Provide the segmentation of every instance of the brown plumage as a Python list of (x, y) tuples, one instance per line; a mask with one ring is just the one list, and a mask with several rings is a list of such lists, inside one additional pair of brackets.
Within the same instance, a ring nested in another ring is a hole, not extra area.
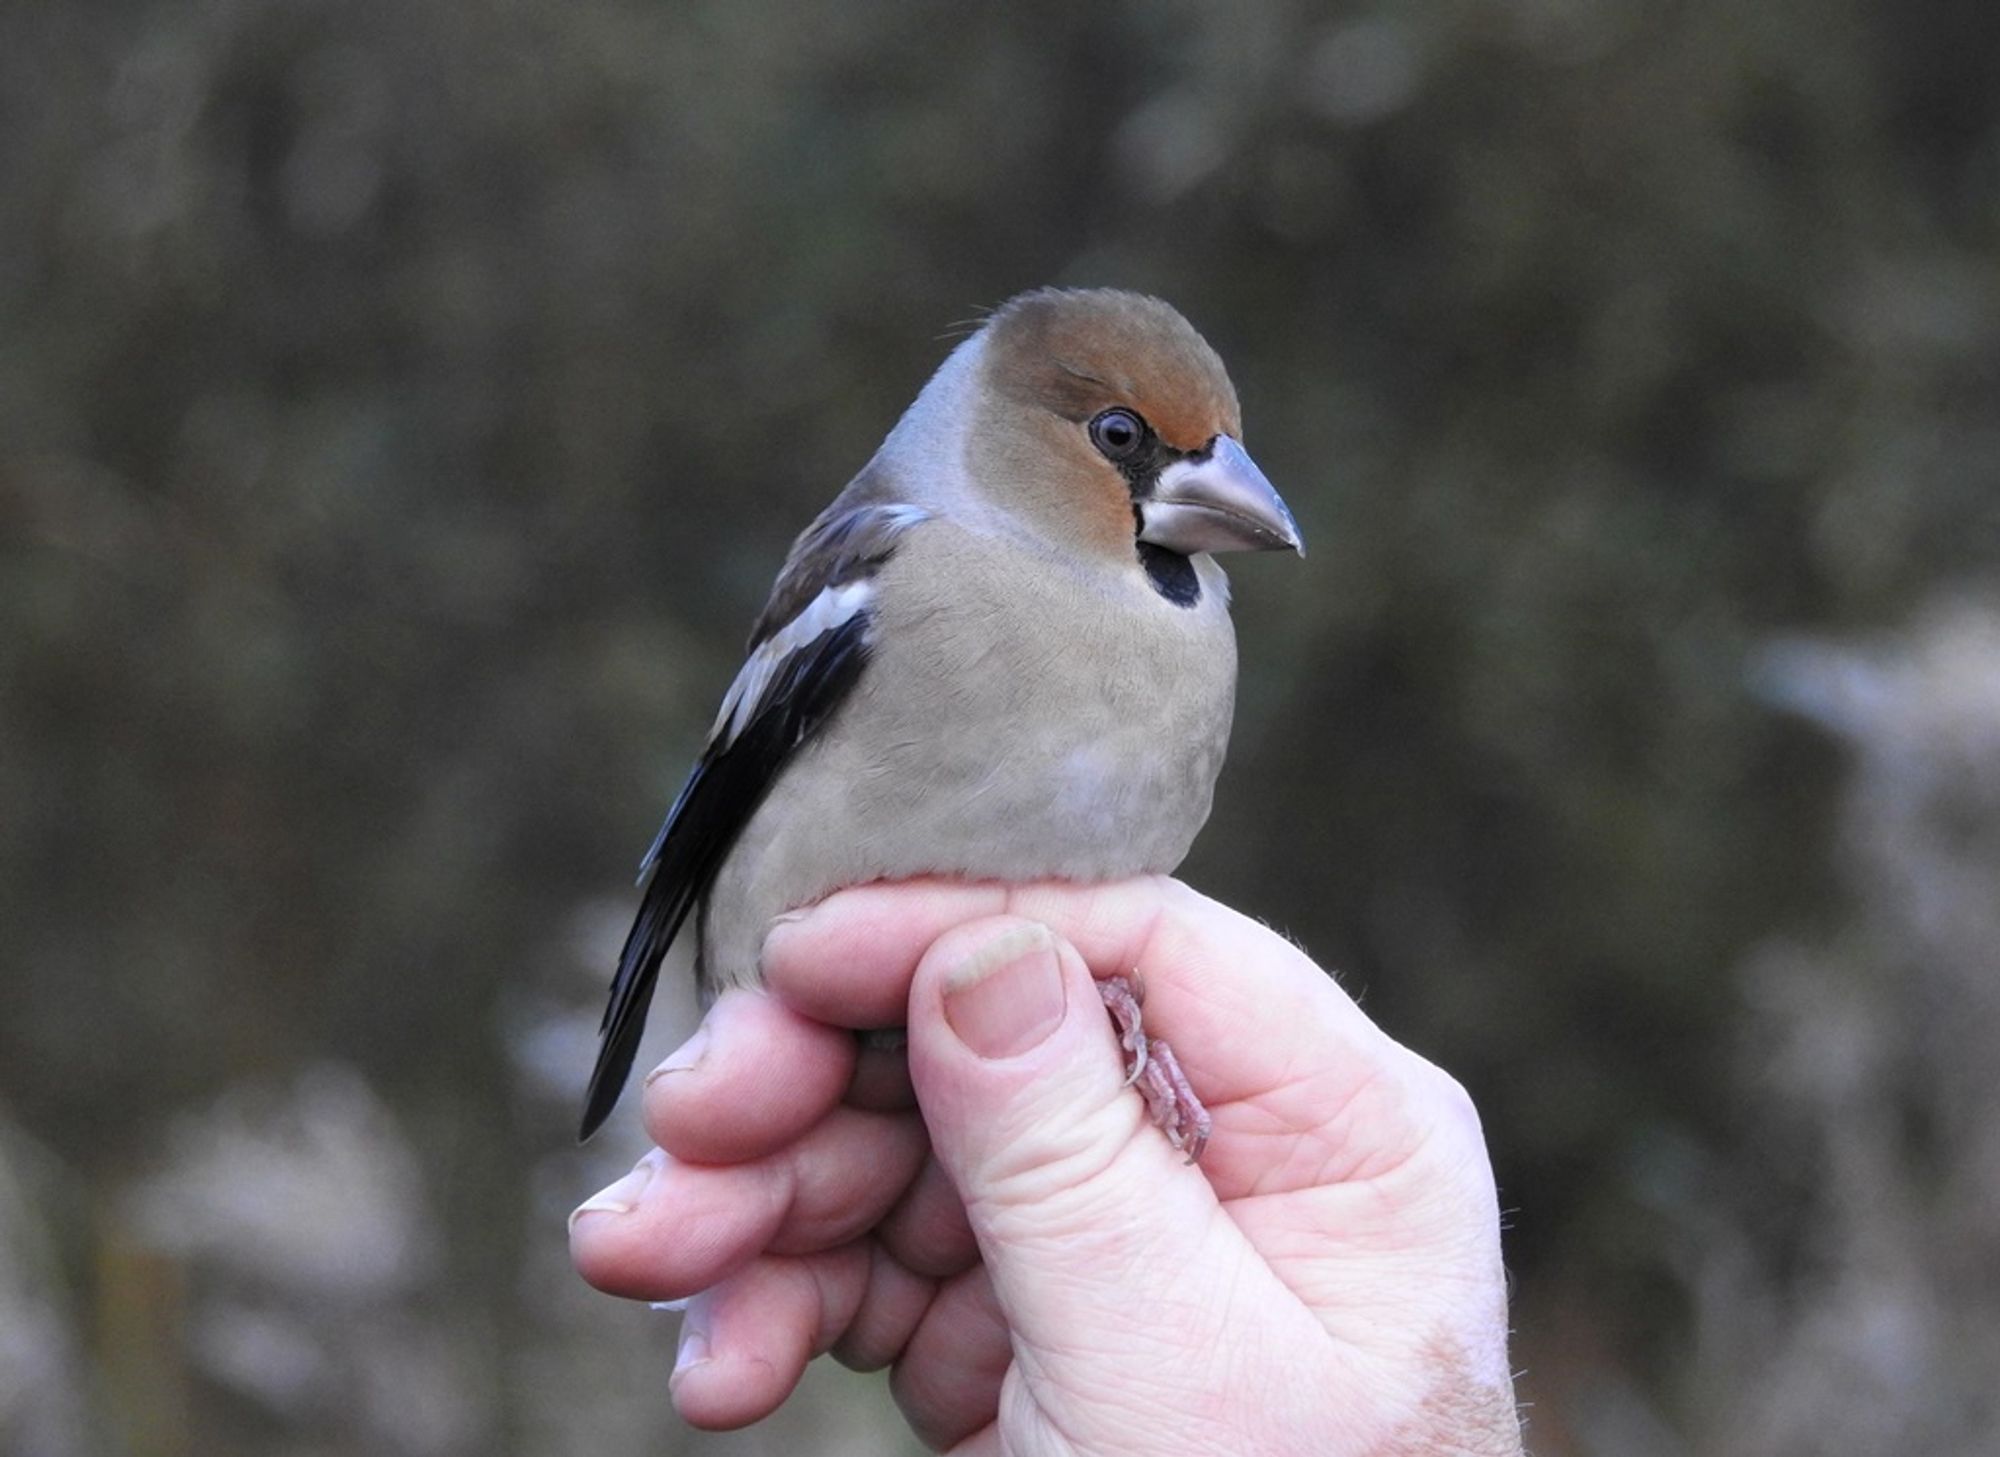
[(998, 396), (1078, 423), (1115, 404), (1133, 408), (1177, 451), (1195, 451), (1218, 433), (1241, 437), (1241, 417), (1236, 392), (1218, 355), (1175, 309), (1156, 298), (1121, 291), (1044, 289), (1018, 296), (997, 310), (987, 324), (990, 379)]

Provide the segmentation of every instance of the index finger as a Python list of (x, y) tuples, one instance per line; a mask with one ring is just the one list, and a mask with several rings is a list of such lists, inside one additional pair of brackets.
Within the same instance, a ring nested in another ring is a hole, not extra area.
[(1370, 1078), (1403, 1053), (1311, 959), (1274, 931), (1164, 876), (1095, 885), (1047, 882), (1019, 886), (932, 880), (866, 886), (844, 891), (775, 926), (763, 947), (766, 982), (781, 999), (806, 1016), (837, 1025), (870, 1027), (902, 1024), (915, 967), (935, 940), (961, 923), (1010, 913), (1040, 922), (1074, 945), (1097, 978), (1136, 973), (1144, 988), (1147, 1032), (1170, 1039), (1199, 1091), (1210, 1102), (1256, 1097), (1289, 1080), (1340, 1070), (1343, 1077)]

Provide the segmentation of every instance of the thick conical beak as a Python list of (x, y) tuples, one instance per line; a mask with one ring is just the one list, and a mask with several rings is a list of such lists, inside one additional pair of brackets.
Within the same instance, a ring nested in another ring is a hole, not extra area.
[(1152, 491), (1136, 503), (1141, 523), (1138, 539), (1184, 555), (1206, 552), (1289, 549), (1303, 554), (1303, 542), (1289, 509), (1242, 446), (1230, 436), (1218, 435), (1204, 455), (1176, 461), (1162, 470)]

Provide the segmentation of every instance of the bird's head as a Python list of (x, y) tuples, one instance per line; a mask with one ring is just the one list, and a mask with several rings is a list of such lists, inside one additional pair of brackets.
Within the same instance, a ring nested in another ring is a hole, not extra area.
[(967, 441), (969, 473), (980, 489), (1047, 532), (1129, 558), (1136, 547), (1185, 555), (1231, 550), (1304, 549), (1297, 527), (1285, 504), (1242, 446), (1240, 408), (1219, 356), (1180, 314), (1158, 299), (1122, 291), (1045, 289), (1019, 296), (1000, 307), (985, 325), (978, 412)]

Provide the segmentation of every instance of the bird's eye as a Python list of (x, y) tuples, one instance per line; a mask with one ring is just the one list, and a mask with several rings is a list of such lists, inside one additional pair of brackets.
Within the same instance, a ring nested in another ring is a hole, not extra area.
[(1103, 411), (1091, 420), (1088, 427), (1092, 444), (1112, 462), (1126, 462), (1142, 447), (1146, 437), (1146, 427), (1139, 417), (1129, 410), (1114, 408)]

